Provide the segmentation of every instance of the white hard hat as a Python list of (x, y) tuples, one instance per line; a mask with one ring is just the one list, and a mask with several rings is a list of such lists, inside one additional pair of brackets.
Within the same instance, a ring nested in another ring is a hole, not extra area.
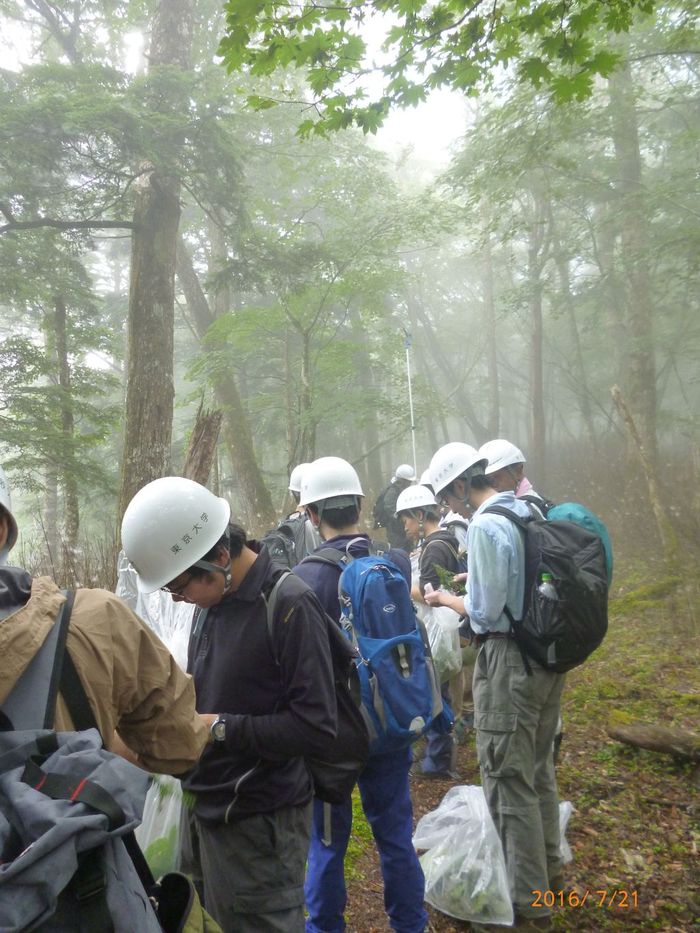
[(425, 486), (431, 486), (432, 482), (430, 473), (429, 469), (424, 470), (419, 479), (419, 484)]
[(5, 472), (0, 466), (0, 506), (4, 511), (8, 518), (9, 527), (7, 540), (0, 551), (0, 563), (5, 562), (10, 551), (16, 543), (18, 535), (18, 530), (16, 521), (12, 512), (10, 491)]
[(299, 493), (301, 489), (301, 483), (304, 472), (310, 464), (307, 462), (296, 465), (290, 475), (288, 487), (289, 491)]
[(468, 471), (477, 465), (485, 468), (486, 460), (473, 446), (460, 442), (451, 442), (438, 449), (432, 458), (429, 467), (432, 485), (436, 496), (453, 481)]
[(437, 508), (438, 504), (433, 494), (430, 489), (423, 485), (414, 485), (402, 491), (397, 498), (396, 507), (396, 513), (397, 517), (402, 511), (407, 511), (419, 508), (426, 508), (430, 507)]
[(153, 592), (177, 577), (211, 550), (224, 533), (229, 523), (230, 513), (229, 503), (194, 481), (181, 477), (163, 477), (146, 485), (133, 497), (124, 514), (121, 533), (124, 552), (139, 574), (138, 589), (145, 593)]
[(391, 481), (394, 482), (398, 479), (406, 480), (412, 482), (416, 480), (416, 474), (414, 468), (409, 464), (404, 464), (399, 465), (396, 469)]
[(485, 471), (487, 475), (492, 474), (511, 465), (525, 463), (526, 459), (521, 450), (509, 441), (502, 439), (494, 439), (483, 444), (479, 449), (479, 454), (488, 461)]
[(350, 463), (338, 456), (321, 457), (309, 464), (303, 475), (300, 493), (300, 505), (304, 506), (329, 499), (347, 498), (348, 502), (338, 502), (338, 506), (353, 504), (349, 500), (364, 495), (357, 472)]

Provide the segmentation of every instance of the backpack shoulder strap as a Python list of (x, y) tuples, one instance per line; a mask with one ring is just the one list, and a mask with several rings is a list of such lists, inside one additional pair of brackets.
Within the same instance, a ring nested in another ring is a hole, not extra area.
[(292, 577), (300, 584), (300, 587), (305, 587), (303, 581), (289, 570), (285, 570), (278, 575), (272, 586), (262, 590), (261, 594), (266, 606), (266, 624), (272, 653), (276, 664), (279, 665), (279, 659), (276, 654), (273, 633), (275, 615), (280, 592), (282, 586), (285, 580)]
[(64, 591), (66, 599), (61, 608), (58, 616), (42, 645), (36, 653), (4, 702), (2, 711), (5, 728), (18, 729), (53, 729), (56, 702), (66, 652), (65, 648), (74, 595), (72, 591)]
[(306, 557), (301, 563), (313, 562), (336, 566), (341, 573), (344, 568), (352, 559), (347, 552), (342, 552), (335, 548), (331, 547), (321, 549)]
[[(63, 659), (63, 667), (60, 677), (60, 692), (66, 703), (76, 731), (97, 728), (97, 723), (85, 691), (70, 653), (66, 649)], [(103, 744), (106, 739), (102, 735)]]
[(488, 513), (501, 515), (509, 519), (515, 524), (524, 529), (526, 529), (529, 523), (534, 517), (532, 514), (527, 518), (517, 515), (510, 510), (502, 506), (495, 505), (484, 509), (482, 514)]

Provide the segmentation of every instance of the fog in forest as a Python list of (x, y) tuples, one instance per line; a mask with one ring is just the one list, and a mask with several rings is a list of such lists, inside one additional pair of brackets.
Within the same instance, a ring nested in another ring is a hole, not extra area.
[[(700, 327), (699, 56), (681, 51), (685, 17), (673, 3), (615, 39), (624, 65), (597, 82), (590, 98), (561, 105), (504, 74), (496, 89), (445, 110), (453, 143), (441, 158), (426, 166), (424, 138), (406, 150), (406, 115), (371, 139), (352, 129), (303, 141), (295, 134), (306, 108), (289, 103), (254, 112), (244, 103), (249, 94), (276, 94), (277, 80), (227, 72), (214, 58), (223, 27), (218, 2), (104, 4), (81, 0), (56, 17), (53, 4), (3, 3), (0, 18), (4, 49), (0, 72), (0, 459), (9, 474), (22, 532), (17, 561), (73, 582), (114, 586), (119, 518), (136, 490), (156, 476), (188, 473), (231, 501), (234, 514), (257, 535), (291, 509), (286, 483), (293, 465), (332, 453), (353, 462), (364, 484), (366, 516), (398, 463), (413, 463), (420, 474), (439, 445), (457, 439), (477, 446), (494, 437), (508, 438), (525, 451), (527, 474), (537, 490), (555, 500), (581, 500), (604, 518), (624, 557), (666, 552), (670, 535), (687, 549), (700, 547)], [(430, 125), (415, 121), (416, 134), (430, 134)]]

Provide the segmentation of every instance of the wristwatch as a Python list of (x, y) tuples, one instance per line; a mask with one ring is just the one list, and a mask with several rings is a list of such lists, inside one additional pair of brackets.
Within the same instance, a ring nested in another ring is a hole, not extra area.
[(211, 725), (210, 730), (212, 741), (218, 743), (224, 743), (226, 736), (226, 722), (220, 713), (216, 720)]

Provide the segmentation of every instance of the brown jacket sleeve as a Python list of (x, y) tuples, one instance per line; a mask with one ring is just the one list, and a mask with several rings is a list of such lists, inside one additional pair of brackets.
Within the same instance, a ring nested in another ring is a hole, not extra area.
[[(126, 744), (136, 753), (144, 767), (156, 772), (179, 774), (189, 769), (198, 759), (208, 739), (208, 731), (195, 710), (194, 690), (191, 678), (181, 670), (159, 638), (115, 595), (105, 590), (79, 589), (76, 594), (67, 645), (87, 694), (104, 740), (108, 746), (115, 729)], [(57, 728), (69, 728), (71, 722), (60, 696), (56, 718)]]

